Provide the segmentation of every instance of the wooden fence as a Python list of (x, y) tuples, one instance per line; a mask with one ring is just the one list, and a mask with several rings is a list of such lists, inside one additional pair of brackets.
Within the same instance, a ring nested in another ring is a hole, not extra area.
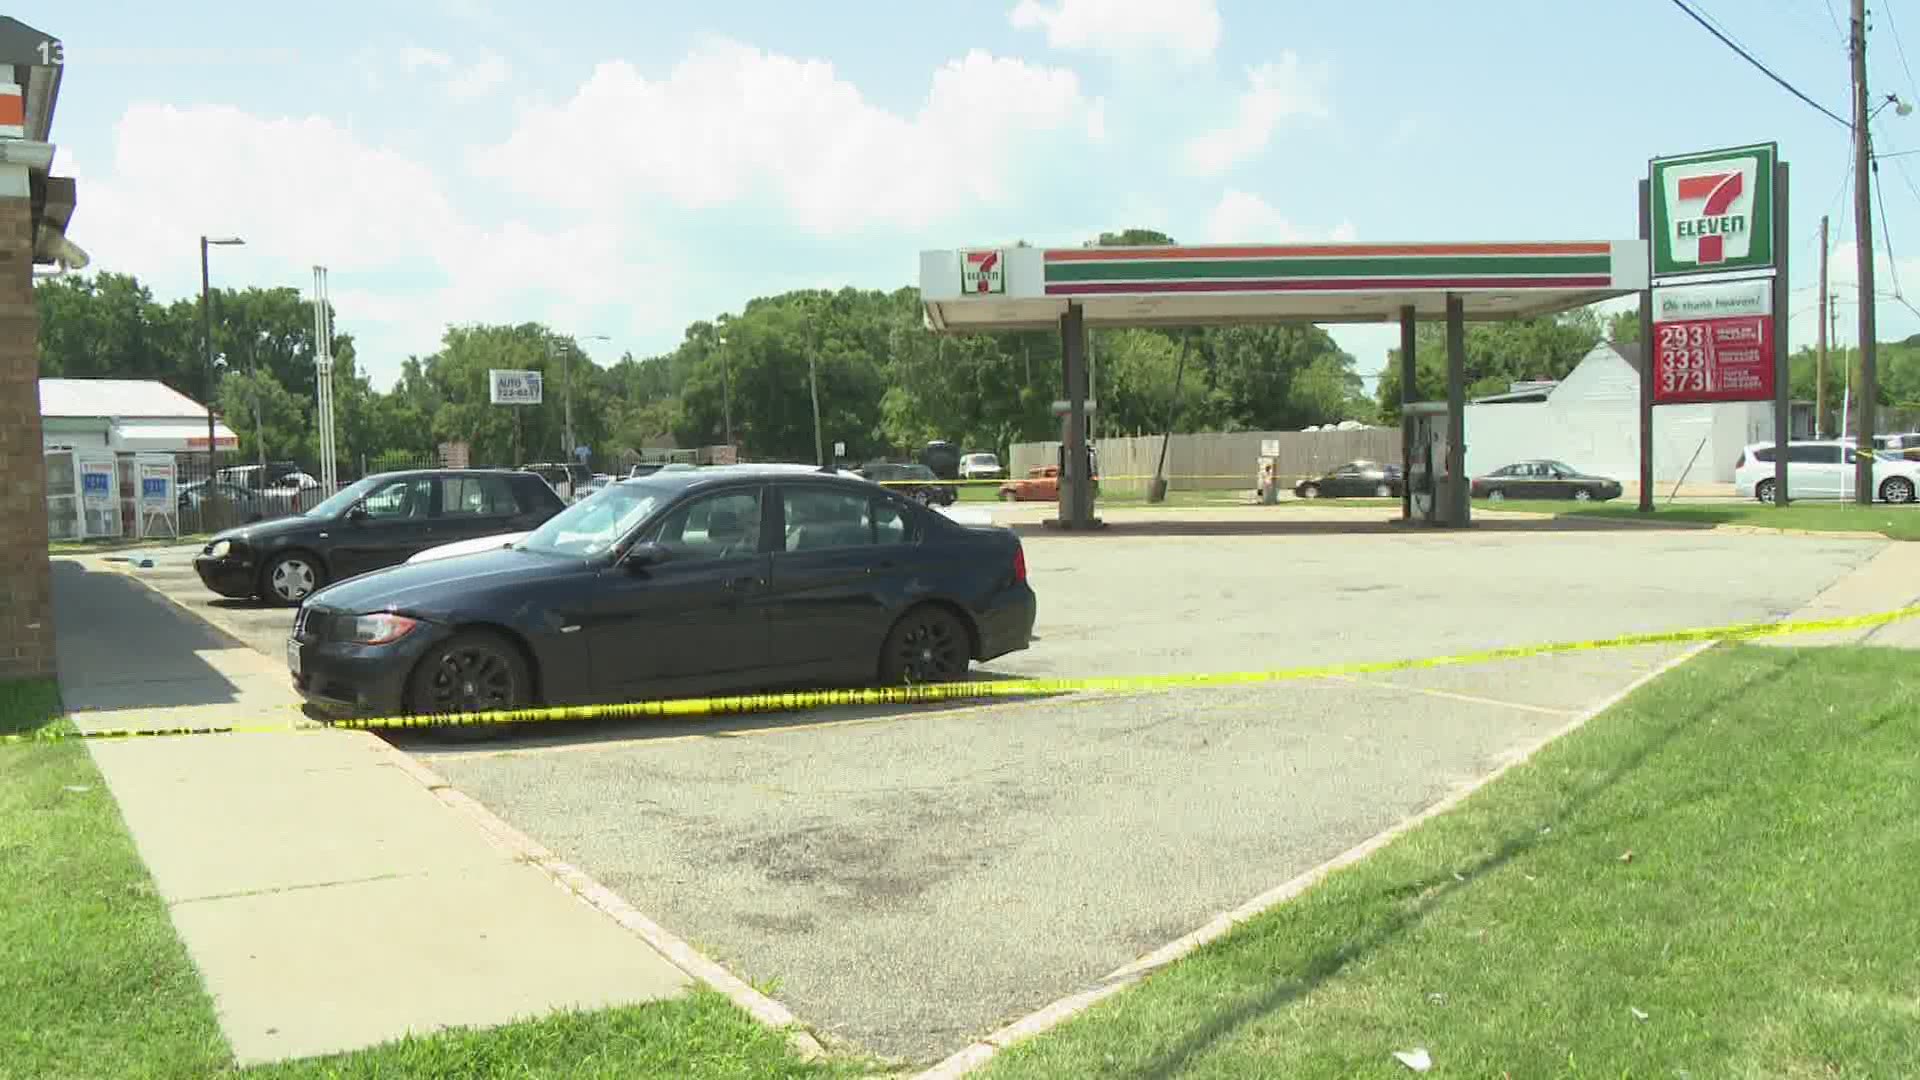
[[(1344, 431), (1193, 433), (1173, 434), (1167, 443), (1165, 473), (1171, 490), (1252, 490), (1256, 485), (1263, 440), (1278, 443), (1277, 472), (1289, 484), (1300, 477), (1320, 475), (1353, 459), (1397, 463), (1402, 455), (1400, 428), (1371, 427)], [(1103, 493), (1145, 493), (1161, 453), (1162, 435), (1099, 439), (1096, 444)], [(1010, 477), (1024, 476), (1031, 468), (1058, 463), (1059, 441), (1013, 444), (1008, 465)]]

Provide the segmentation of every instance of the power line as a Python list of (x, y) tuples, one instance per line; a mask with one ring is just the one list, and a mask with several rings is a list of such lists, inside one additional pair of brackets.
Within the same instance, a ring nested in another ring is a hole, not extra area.
[(1691, 8), (1682, 0), (1672, 0), (1676, 6), (1710, 33), (1779, 85), (1808, 105), (1850, 130), (1852, 125), (1835, 113), (1816, 102), (1775, 73), (1724, 34), (1711, 23)]
[(1910, 87), (1910, 92), (1916, 92), (1916, 96), (1920, 96), (1920, 84), (1916, 83), (1912, 70), (1908, 62), (1892, 11), (1893, 5), (1889, 3), (1883, 6), (1903, 68), (1908, 76)]
[(1836, 34), (1840, 39), (1845, 40), (1847, 36), (1846, 32), (1842, 30), (1836, 13), (1832, 5), (1832, 0), (1826, 0), (1826, 8)]

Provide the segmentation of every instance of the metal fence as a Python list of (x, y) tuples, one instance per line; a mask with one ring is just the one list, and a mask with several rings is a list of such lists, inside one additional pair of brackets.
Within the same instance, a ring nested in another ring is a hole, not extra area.
[[(1400, 429), (1370, 427), (1357, 429), (1314, 432), (1251, 431), (1224, 433), (1178, 433), (1167, 439), (1165, 473), (1170, 490), (1250, 490), (1256, 487), (1264, 442), (1275, 442), (1277, 475), (1286, 480), (1319, 475), (1355, 459), (1398, 463), (1402, 452)], [(1096, 443), (1103, 494), (1145, 494), (1160, 459), (1163, 435), (1105, 438)], [(1059, 441), (1014, 444), (1009, 451), (1009, 476), (1025, 476), (1032, 468), (1058, 464)]]

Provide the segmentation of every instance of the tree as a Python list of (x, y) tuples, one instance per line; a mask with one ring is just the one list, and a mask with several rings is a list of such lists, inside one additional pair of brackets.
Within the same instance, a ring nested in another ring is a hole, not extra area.
[[(1505, 392), (1513, 381), (1562, 380), (1602, 338), (1600, 317), (1589, 307), (1556, 316), (1519, 321), (1467, 324), (1464, 334), (1464, 371), (1469, 397)], [(1416, 386), (1412, 401), (1439, 401), (1446, 398), (1446, 346), (1444, 322), (1421, 323), (1416, 330), (1415, 349)], [(1398, 421), (1401, 401), (1400, 350), (1393, 349), (1378, 388), (1378, 412), (1383, 420)]]
[(1637, 342), (1640, 337), (1639, 311), (1636, 307), (1612, 313), (1607, 319), (1606, 336), (1607, 340), (1620, 343)]

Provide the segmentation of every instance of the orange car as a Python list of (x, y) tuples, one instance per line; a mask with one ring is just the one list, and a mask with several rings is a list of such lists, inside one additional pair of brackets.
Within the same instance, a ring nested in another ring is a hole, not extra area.
[[(1004, 482), (999, 489), (999, 498), (1004, 501), (1057, 501), (1059, 497), (1059, 467), (1055, 465), (1030, 467), (1026, 478)], [(1093, 493), (1098, 494), (1098, 474), (1091, 477)]]

